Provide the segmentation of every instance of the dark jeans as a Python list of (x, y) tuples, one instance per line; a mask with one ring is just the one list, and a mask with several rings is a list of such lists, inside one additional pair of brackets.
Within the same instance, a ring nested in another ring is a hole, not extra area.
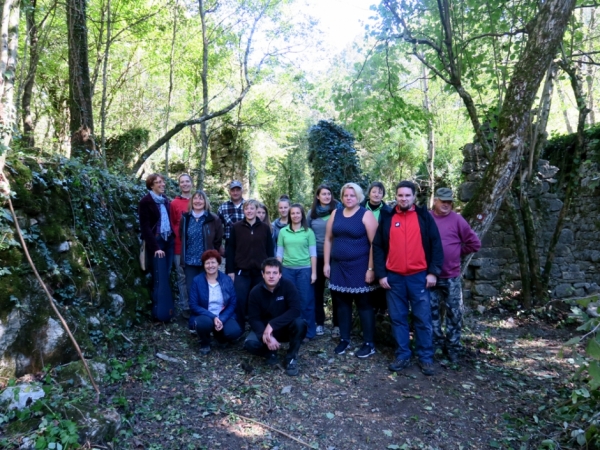
[(426, 363), (433, 362), (432, 323), (430, 296), (429, 291), (426, 287), (426, 272), (422, 271), (416, 274), (404, 276), (393, 272), (388, 272), (388, 282), (391, 287), (387, 292), (388, 309), (392, 326), (392, 333), (397, 344), (396, 357), (403, 360), (411, 359), (410, 339), (408, 317), (410, 308), (414, 322), (414, 327), (416, 339), (416, 352), (420, 361)]
[[(306, 335), (307, 327), (305, 320), (301, 318), (297, 318), (287, 326), (273, 332), (273, 336), (280, 342), (289, 342), (289, 346), (286, 359), (296, 359), (302, 342)], [(253, 355), (267, 357), (277, 352), (271, 352), (262, 340), (262, 336), (258, 336), (252, 331), (247, 337), (244, 343), (244, 349)]]
[(214, 320), (207, 316), (201, 315), (203, 316), (194, 316), (191, 321), (192, 323), (192, 329), (195, 329), (200, 339), (201, 345), (205, 346), (210, 344), (210, 333), (212, 332), (216, 339), (221, 342), (229, 342), (233, 341), (241, 336), (242, 332), (236, 321), (233, 317), (229, 319), (223, 324), (223, 328), (219, 331), (216, 331), (214, 325)]
[(234, 287), (236, 294), (237, 301), (236, 306), (236, 318), (241, 330), (244, 332), (247, 313), (247, 308), (249, 293), (253, 287), (264, 281), (260, 273), (247, 275), (243, 274), (238, 275), (239, 271), (235, 273)]
[[(323, 271), (324, 261), (323, 257), (317, 257), (317, 279), (313, 286), (314, 286), (315, 307), (315, 317), (316, 325), (324, 326), (325, 320), (325, 316), (324, 303), (325, 305), (324, 293), (327, 279), (324, 275)], [(337, 301), (332, 297), (332, 322), (333, 326), (339, 326), (337, 310)]]
[(152, 255), (148, 258), (151, 265), (149, 269), (152, 274), (152, 287), (151, 292), (153, 304), (152, 313), (154, 318), (160, 321), (168, 321), (174, 316), (174, 304), (171, 291), (170, 280), (170, 273), (173, 265), (174, 251), (174, 235), (172, 232), (166, 241), (160, 236), (156, 236), (156, 242), (160, 250), (164, 250), (165, 256), (161, 258), (156, 257)]
[[(185, 265), (184, 267), (185, 279), (188, 297), (193, 285), (193, 279), (198, 275), (204, 272), (203, 266)], [(189, 309), (189, 303), (187, 307)]]
[(311, 284), (311, 268), (292, 269), (284, 267), (282, 275), (284, 279), (287, 279), (295, 285), (301, 302), (301, 313), (307, 324), (308, 328), (306, 337), (310, 339), (314, 338), (316, 335), (314, 292), (313, 284)]
[(349, 342), (350, 340), (352, 325), (352, 310), (353, 300), (355, 300), (360, 319), (364, 342), (373, 344), (374, 340), (374, 333), (375, 323), (374, 312), (369, 299), (370, 293), (343, 293), (335, 291), (331, 291), (332, 297), (336, 299), (337, 304), (340, 333), (341, 338)]
[[(370, 293), (370, 300), (375, 312), (382, 314), (387, 310), (386, 290), (382, 288), (378, 288)], [(379, 280), (376, 280), (377, 285)]]

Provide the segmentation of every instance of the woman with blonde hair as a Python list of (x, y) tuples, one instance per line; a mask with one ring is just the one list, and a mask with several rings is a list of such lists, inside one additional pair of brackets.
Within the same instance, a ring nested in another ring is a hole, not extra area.
[(367, 358), (375, 353), (374, 340), (374, 312), (369, 300), (369, 294), (374, 288), (372, 284), (374, 280), (373, 259), (371, 244), (376, 232), (378, 224), (372, 212), (360, 206), (364, 196), (362, 189), (356, 183), (346, 183), (341, 190), (341, 197), (344, 209), (333, 211), (327, 225), (324, 246), (324, 275), (329, 278), (331, 295), (337, 299), (338, 315), (341, 339), (334, 352), (342, 355), (349, 348), (352, 320), (352, 304), (356, 302), (361, 324), (364, 342), (362, 346), (355, 354), (358, 358)]

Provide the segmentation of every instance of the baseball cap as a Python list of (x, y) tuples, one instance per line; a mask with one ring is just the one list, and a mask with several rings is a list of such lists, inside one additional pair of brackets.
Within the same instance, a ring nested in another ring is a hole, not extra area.
[(229, 188), (230, 190), (234, 188), (243, 188), (242, 184), (241, 182), (237, 180), (233, 180), (230, 184)]
[(436, 192), (435, 197), (442, 201), (454, 201), (453, 194), (452, 190), (449, 188), (438, 188)]

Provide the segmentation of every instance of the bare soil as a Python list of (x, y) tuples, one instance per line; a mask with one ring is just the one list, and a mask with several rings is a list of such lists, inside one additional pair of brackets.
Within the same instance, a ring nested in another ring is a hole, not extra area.
[[(313, 448), (329, 450), (390, 449), (521, 449), (536, 448), (545, 437), (536, 426), (537, 419), (573, 371), (573, 367), (562, 353), (564, 342), (570, 338), (570, 331), (556, 329), (538, 321), (518, 320), (506, 314), (467, 317), (464, 338), (468, 350), (458, 365), (451, 365), (438, 354), (435, 376), (425, 377), (416, 364), (397, 375), (387, 368), (393, 357), (393, 348), (380, 346), (370, 359), (360, 360), (351, 353), (339, 356), (333, 353), (336, 342), (327, 334), (302, 346), (299, 358), (300, 376), (288, 377), (281, 367), (271, 368), (241, 350), (242, 341), (227, 348), (215, 347), (207, 357), (199, 355), (197, 338), (189, 333), (184, 321), (167, 325), (152, 325), (132, 330), (129, 337), (137, 345), (123, 351), (122, 360), (139, 360), (145, 353), (153, 362), (152, 372), (141, 377), (142, 364), (135, 363), (121, 381), (108, 386), (104, 398), (117, 405), (128, 422), (117, 448), (174, 449), (298, 449)], [(175, 358), (178, 362), (156, 358), (157, 353)], [(352, 342), (360, 344), (359, 336)]]

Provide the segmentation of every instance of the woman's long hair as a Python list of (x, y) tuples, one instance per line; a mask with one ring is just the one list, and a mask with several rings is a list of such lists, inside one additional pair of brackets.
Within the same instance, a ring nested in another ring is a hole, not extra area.
[(289, 227), (293, 230), (292, 225), (291, 214), (292, 208), (296, 208), (300, 209), (301, 213), (301, 227), (306, 231), (309, 229), (304, 208), (301, 204), (297, 203), (295, 203), (290, 206), (290, 208), (288, 212), (288, 223)]
[(264, 203), (261, 203), (259, 202), (257, 209), (263, 209), (265, 212), (265, 218), (264, 223), (266, 223), (269, 227), (271, 233), (273, 232), (268, 209)]

